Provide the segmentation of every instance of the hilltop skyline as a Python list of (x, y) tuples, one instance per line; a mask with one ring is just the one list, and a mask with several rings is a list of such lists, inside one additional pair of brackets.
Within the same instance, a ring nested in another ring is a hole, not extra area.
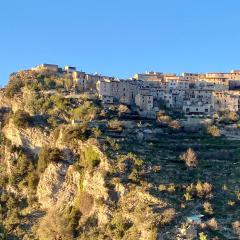
[(138, 72), (152, 71), (181, 73), (182, 72), (224, 72), (240, 68), (239, 54), (240, 50), (239, 44), (240, 34), (236, 31), (240, 18), (238, 14), (240, 3), (236, 0), (221, 2), (214, 0), (210, 2), (205, 0), (200, 2), (181, 1), (173, 0), (166, 2), (161, 2), (153, 0), (147, 2), (141, 1), (133, 1), (129, 2), (125, 0), (117, 3), (113, 3), (107, 0), (97, 3), (93, 1), (81, 2), (74, 0), (68, 5), (60, 1), (50, 3), (45, 0), (41, 1), (41, 6), (29, 0), (22, 2), (15, 2), (13, 8), (11, 2), (3, 2), (0, 17), (0, 32), (2, 37), (0, 41), (0, 85), (6, 84), (10, 73), (23, 69), (27, 69), (42, 63), (55, 63), (61, 65), (67, 63), (91, 73), (97, 72), (121, 78), (127, 78)]

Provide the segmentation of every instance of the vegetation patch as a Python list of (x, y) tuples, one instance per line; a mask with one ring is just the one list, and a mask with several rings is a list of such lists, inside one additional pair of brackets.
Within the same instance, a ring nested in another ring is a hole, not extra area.
[(91, 169), (98, 166), (99, 165), (101, 160), (100, 157), (99, 153), (91, 146), (88, 146), (84, 148), (81, 154), (81, 158), (80, 163), (83, 167), (90, 169)]

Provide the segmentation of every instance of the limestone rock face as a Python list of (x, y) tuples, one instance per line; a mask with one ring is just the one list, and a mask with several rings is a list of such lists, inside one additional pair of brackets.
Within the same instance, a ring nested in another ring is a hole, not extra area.
[(3, 90), (0, 89), (0, 108), (10, 108), (10, 104), (8, 100), (4, 94)]
[(98, 199), (102, 198), (105, 200), (107, 200), (108, 196), (108, 190), (105, 186), (105, 182), (104, 175), (102, 172), (98, 171), (95, 171), (92, 176), (88, 171), (86, 174), (85, 173), (83, 184), (83, 189), (90, 194), (96, 199)]
[(68, 206), (73, 206), (76, 199), (79, 195), (80, 191), (80, 186), (81, 176), (79, 172), (74, 169), (74, 166), (69, 166), (67, 170), (63, 184), (61, 186), (59, 191), (57, 195), (57, 203), (56, 205), (57, 207), (60, 211), (65, 209)]
[(37, 195), (39, 203), (41, 204), (43, 209), (48, 209), (53, 207), (56, 205), (59, 195), (59, 193), (63, 185), (68, 167), (66, 164), (58, 163), (50, 163), (43, 174), (41, 176), (37, 189)]
[(11, 141), (13, 145), (20, 146), (24, 146), (24, 148), (27, 148), (33, 152), (36, 153), (39, 151), (42, 146), (47, 145), (49, 146), (53, 141), (52, 142), (52, 137), (48, 135), (44, 132), (41, 130), (37, 128), (18, 128), (10, 121), (8, 125), (7, 125), (3, 128), (3, 132), (6, 138)]

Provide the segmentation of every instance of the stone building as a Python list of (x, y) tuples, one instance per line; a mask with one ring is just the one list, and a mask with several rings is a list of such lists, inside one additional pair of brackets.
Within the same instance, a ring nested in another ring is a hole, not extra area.
[(30, 70), (39, 71), (45, 71), (54, 72), (58, 72), (59, 68), (58, 65), (52, 64), (42, 64), (40, 65), (35, 67)]
[(196, 102), (186, 101), (183, 106), (183, 112), (187, 115), (211, 115), (213, 113), (214, 109), (213, 104), (205, 104), (201, 102)]
[(105, 79), (103, 80), (99, 80), (97, 83), (97, 90), (99, 95), (101, 99), (105, 99), (107, 97), (112, 97), (113, 101), (119, 102), (122, 103), (129, 105), (134, 105), (135, 103), (135, 96), (138, 94), (139, 90), (142, 86), (142, 81), (132, 80), (127, 80), (109, 79)]
[(216, 111), (220, 111), (229, 110), (229, 111), (238, 112), (240, 109), (240, 91), (219, 91), (213, 93), (214, 104), (214, 108)]
[(138, 106), (141, 111), (152, 111), (153, 109), (153, 96), (151, 94), (143, 93), (138, 93), (135, 98), (135, 102), (137, 106)]

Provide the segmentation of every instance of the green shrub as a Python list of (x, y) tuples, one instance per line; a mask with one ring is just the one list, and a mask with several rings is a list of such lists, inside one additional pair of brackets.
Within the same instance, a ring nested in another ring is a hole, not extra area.
[(89, 102), (83, 102), (85, 103), (77, 108), (76, 108), (72, 111), (72, 115), (74, 120), (91, 121), (95, 119), (97, 116), (99, 112), (99, 108), (95, 106), (94, 105), (93, 103)]
[(122, 131), (123, 127), (121, 122), (116, 119), (109, 121), (108, 126), (110, 129), (115, 130)]
[(19, 110), (13, 114), (13, 123), (18, 127), (30, 127), (32, 123), (32, 119), (30, 115), (26, 112), (21, 110)]
[(79, 225), (79, 221), (81, 217), (81, 213), (79, 209), (75, 207), (70, 207), (72, 208), (68, 209), (67, 213), (65, 215), (66, 219), (68, 222), (67, 228), (71, 230), (69, 231), (72, 231), (75, 238), (77, 235), (77, 229)]
[(80, 124), (80, 125), (68, 127), (64, 129), (63, 128), (62, 141), (65, 143), (69, 143), (75, 139), (84, 141), (88, 139), (91, 135), (91, 131), (86, 124)]
[(58, 117), (54, 115), (51, 115), (47, 120), (48, 123), (52, 129), (54, 129), (58, 127), (62, 122), (63, 124), (63, 121)]
[(39, 179), (38, 175), (36, 171), (31, 171), (33, 172), (29, 172), (28, 177), (27, 175), (28, 186), (30, 190), (35, 190), (37, 187), (39, 180)]
[(46, 77), (44, 79), (44, 83), (45, 89), (54, 89), (56, 87), (56, 83), (53, 79)]
[(38, 155), (38, 160), (37, 169), (39, 173), (42, 173), (47, 168), (48, 164), (52, 162), (56, 162), (63, 161), (63, 157), (62, 153), (59, 149), (55, 148), (42, 147)]
[(127, 231), (132, 225), (132, 223), (125, 219), (120, 215), (116, 215), (112, 220), (111, 222), (110, 229), (112, 233), (113, 233), (117, 240), (118, 239), (122, 239)]
[(100, 157), (98, 152), (96, 152), (96, 151), (93, 147), (89, 146), (87, 148), (86, 146), (81, 155), (81, 165), (82, 165), (87, 168), (91, 168), (90, 169), (95, 167), (99, 165), (100, 161)]
[(24, 85), (23, 81), (19, 79), (16, 78), (15, 80), (15, 78), (11, 80), (8, 84), (6, 88), (6, 94), (8, 97), (12, 97), (16, 94), (20, 93), (21, 89)]
[(99, 138), (100, 137), (102, 133), (100, 129), (97, 127), (96, 127), (92, 129), (92, 132), (95, 138)]
[(14, 184), (13, 185), (21, 183), (21, 185), (27, 185), (27, 176), (30, 172), (34, 171), (34, 166), (31, 158), (26, 154), (22, 152), (21, 151), (17, 159), (13, 163), (11, 175), (9, 176), (9, 180), (10, 184)]

